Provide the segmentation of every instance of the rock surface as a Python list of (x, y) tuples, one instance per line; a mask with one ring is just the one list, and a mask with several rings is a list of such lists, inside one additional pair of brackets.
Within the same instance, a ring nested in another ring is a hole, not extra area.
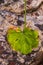
[(13, 52), (9, 45), (6, 39), (6, 34), (9, 27), (10, 26), (14, 25), (12, 26), (17, 25), (15, 26), (19, 25), (19, 26), (23, 24), (24, 22), (24, 1), (22, 0), (0, 0), (0, 65), (43, 65), (43, 0), (26, 0), (26, 5), (27, 15), (26, 16), (27, 26), (29, 26), (33, 28), (35, 27), (38, 28), (41, 34), (41, 39), (40, 37), (41, 43), (41, 45), (39, 49), (37, 50), (32, 51), (32, 53), (27, 55), (23, 55), (14, 51)]

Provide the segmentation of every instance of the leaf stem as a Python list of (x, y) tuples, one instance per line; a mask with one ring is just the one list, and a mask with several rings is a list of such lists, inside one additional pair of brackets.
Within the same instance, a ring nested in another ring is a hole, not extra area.
[(24, 11), (25, 9), (24, 14), (24, 29), (26, 26), (26, 0), (24, 0)]

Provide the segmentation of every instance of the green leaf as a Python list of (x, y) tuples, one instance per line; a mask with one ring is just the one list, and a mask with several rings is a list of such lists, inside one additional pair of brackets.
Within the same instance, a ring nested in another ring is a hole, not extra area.
[(36, 48), (37, 47), (39, 42), (38, 35), (38, 31), (27, 28), (25, 28), (24, 31), (23, 31), (26, 36), (27, 36), (31, 43), (32, 47), (32, 48)]
[(39, 42), (38, 38), (38, 34), (37, 31), (29, 29), (30, 28), (25, 28), (22, 33), (21, 29), (19, 32), (18, 32), (12, 29), (9, 29), (7, 33), (7, 38), (8, 42), (13, 50), (19, 51), (19, 52), (23, 54), (27, 54), (32, 52), (32, 48), (33, 48), (37, 47)]

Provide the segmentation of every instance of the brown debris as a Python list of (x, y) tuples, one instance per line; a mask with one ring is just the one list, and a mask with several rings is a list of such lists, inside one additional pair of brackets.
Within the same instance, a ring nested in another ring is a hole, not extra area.
[[(21, 0), (20, 2), (15, 2), (10, 5), (9, 4), (6, 8), (6, 6), (2, 6), (1, 9), (1, 10), (5, 10), (17, 13), (18, 14), (19, 14), (23, 13), (24, 9), (24, 4)], [(28, 1), (26, 2), (28, 2), (26, 6), (26, 8), (28, 11), (29, 12), (36, 10), (41, 4), (42, 4), (43, 0), (39, 0), (35, 1), (37, 0), (31, 0), (33, 1), (30, 0)]]
[(0, 55), (4, 52), (4, 48), (0, 45)]
[(43, 51), (41, 51), (37, 53), (35, 59), (34, 57), (34, 61), (30, 64), (33, 65), (39, 65), (41, 62), (43, 58)]

